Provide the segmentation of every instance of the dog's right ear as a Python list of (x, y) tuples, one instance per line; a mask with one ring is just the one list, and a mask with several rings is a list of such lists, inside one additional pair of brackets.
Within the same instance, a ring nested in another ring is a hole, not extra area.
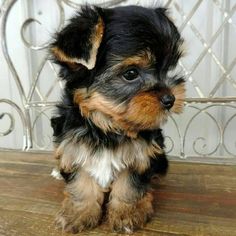
[(99, 13), (103, 9), (99, 8), (86, 6), (80, 9), (81, 10), (76, 16), (72, 18), (67, 26), (60, 32), (56, 34), (55, 41), (51, 45), (51, 53), (53, 54), (55, 61), (60, 63), (64, 63), (72, 67), (78, 65), (82, 65), (89, 70), (94, 69), (96, 62), (97, 52), (102, 40), (104, 31), (104, 23)]

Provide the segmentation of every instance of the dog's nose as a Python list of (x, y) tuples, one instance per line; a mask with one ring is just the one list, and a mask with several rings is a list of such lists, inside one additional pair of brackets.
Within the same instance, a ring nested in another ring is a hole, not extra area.
[(160, 101), (162, 105), (164, 108), (169, 110), (173, 105), (175, 101), (175, 97), (172, 95), (167, 94), (163, 95), (160, 99)]

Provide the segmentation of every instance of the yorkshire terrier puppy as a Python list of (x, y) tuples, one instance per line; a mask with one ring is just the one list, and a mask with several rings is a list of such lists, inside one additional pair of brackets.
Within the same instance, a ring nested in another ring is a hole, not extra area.
[(175, 25), (168, 17), (166, 9), (162, 8), (153, 9), (134, 6), (119, 7), (107, 9), (96, 7), (85, 6), (55, 37), (54, 41), (51, 45), (50, 50), (56, 63), (60, 65), (60, 75), (65, 82), (65, 87), (61, 103), (57, 106), (57, 113), (51, 120), (54, 133), (55, 155), (59, 162), (59, 169), (66, 182), (65, 195), (61, 210), (56, 219), (56, 223), (63, 231), (76, 233), (86, 229), (96, 227), (104, 216), (112, 230), (130, 232), (145, 225), (153, 213), (152, 202), (153, 198), (149, 187), (151, 177), (156, 174), (162, 175), (166, 173), (168, 165), (164, 149), (164, 141), (160, 127), (171, 113), (178, 113), (182, 112), (185, 95), (184, 78), (168, 73), (173, 70), (182, 54), (181, 47), (183, 41)]

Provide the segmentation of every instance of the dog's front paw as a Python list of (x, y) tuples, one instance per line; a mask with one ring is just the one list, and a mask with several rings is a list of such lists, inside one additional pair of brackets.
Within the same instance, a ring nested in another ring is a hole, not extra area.
[(73, 204), (68, 202), (69, 203), (63, 204), (63, 207), (58, 214), (55, 221), (56, 227), (66, 232), (75, 233), (73, 234), (80, 232), (84, 230), (89, 229), (96, 227), (99, 223), (101, 216), (101, 208), (99, 204), (95, 204), (92, 206), (82, 206), (78, 207)]
[(143, 227), (145, 224), (151, 217), (153, 213), (152, 203), (151, 200), (147, 194), (146, 196), (137, 202), (132, 204), (127, 203), (116, 200), (111, 200), (113, 201), (109, 204), (108, 213), (108, 221), (110, 226), (112, 230), (118, 232), (131, 233), (135, 230)]

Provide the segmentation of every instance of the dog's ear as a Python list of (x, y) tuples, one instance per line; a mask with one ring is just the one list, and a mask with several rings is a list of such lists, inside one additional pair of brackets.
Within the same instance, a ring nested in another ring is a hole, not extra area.
[(67, 26), (60, 32), (56, 34), (55, 41), (51, 45), (51, 51), (53, 55), (55, 60), (60, 63), (65, 63), (72, 67), (78, 65), (82, 65), (89, 70), (93, 69), (95, 66), (98, 49), (101, 43), (104, 31), (104, 23), (100, 14), (99, 13), (103, 9), (92, 7), (87, 6), (82, 8), (80, 12), (76, 16), (72, 18)]

